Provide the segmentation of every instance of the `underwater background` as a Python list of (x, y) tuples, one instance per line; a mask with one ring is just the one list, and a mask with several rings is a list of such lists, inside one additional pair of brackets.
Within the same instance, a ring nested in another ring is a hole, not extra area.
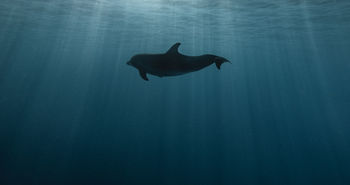
[[(33, 184), (59, 185), (110, 184), (216, 185), (221, 184), (253, 185), (257, 184), (272, 185), (317, 184), (350, 185), (350, 1), (346, 0), (112, 0), (1, 0), (0, 7), (0, 185)], [(187, 55), (215, 54), (229, 59), (233, 64), (224, 63), (220, 71), (213, 65), (200, 71), (181, 76), (160, 78), (149, 75), (150, 82), (143, 81), (135, 68), (125, 64), (136, 53), (163, 53), (176, 42), (181, 42), (180, 53)]]

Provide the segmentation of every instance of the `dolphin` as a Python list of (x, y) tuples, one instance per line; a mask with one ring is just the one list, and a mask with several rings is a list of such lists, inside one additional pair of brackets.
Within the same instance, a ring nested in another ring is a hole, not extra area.
[(219, 56), (208, 54), (203, 55), (199, 56), (187, 56), (179, 53), (178, 49), (181, 43), (175, 43), (166, 53), (160, 54), (138, 54), (132, 57), (127, 63), (127, 64), (132, 66), (138, 69), (141, 78), (147, 81), (149, 80), (147, 74), (155, 75), (159, 77), (170, 76), (175, 76), (197, 71), (206, 67), (214, 63), (219, 70), (221, 66), (224, 62), (232, 63), (224, 58)]

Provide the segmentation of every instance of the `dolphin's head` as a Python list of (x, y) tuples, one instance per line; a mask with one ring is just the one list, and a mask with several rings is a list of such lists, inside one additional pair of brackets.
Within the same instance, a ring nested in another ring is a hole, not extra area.
[(142, 60), (141, 61), (142, 56), (140, 55), (136, 55), (132, 57), (127, 63), (127, 65), (130, 65), (135, 67), (139, 65), (140, 64)]

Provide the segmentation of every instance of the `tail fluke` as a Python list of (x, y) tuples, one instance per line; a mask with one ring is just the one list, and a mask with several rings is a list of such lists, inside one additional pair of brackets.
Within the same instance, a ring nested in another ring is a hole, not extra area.
[(230, 61), (222, 57), (216, 56), (214, 59), (215, 64), (218, 69), (220, 70), (221, 65), (226, 62), (232, 63)]

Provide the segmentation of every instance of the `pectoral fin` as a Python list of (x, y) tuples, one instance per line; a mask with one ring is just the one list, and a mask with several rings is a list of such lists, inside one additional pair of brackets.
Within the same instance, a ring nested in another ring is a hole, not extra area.
[(148, 79), (145, 71), (139, 70), (139, 73), (142, 79), (146, 80), (144, 81), (149, 81), (149, 79)]

